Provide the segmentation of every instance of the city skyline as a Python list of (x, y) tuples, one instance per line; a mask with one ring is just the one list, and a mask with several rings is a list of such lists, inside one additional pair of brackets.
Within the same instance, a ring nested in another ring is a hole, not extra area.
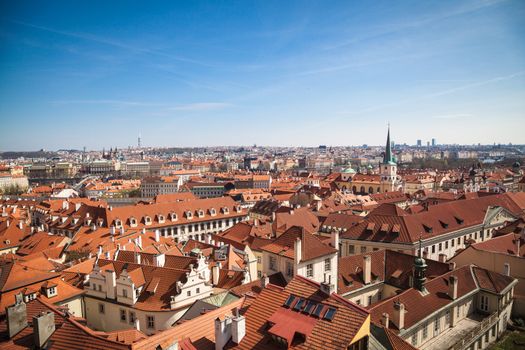
[(524, 144), (522, 130), (525, 102), (525, 48), (522, 38), (524, 33), (525, 3), (517, 1), (466, 1), (462, 2), (400, 3), (377, 2), (373, 6), (357, 2), (334, 2), (329, 6), (319, 2), (266, 2), (217, 5), (213, 2), (139, 4), (91, 2), (87, 5), (58, 2), (51, 4), (3, 3), (0, 21), (0, 119), (0, 150), (30, 151), (40, 149), (99, 149), (110, 146), (125, 147), (137, 144), (137, 136), (141, 132), (143, 146), (177, 147), (253, 145), (282, 146), (311, 146), (382, 145), (387, 124), (391, 122), (393, 140), (411, 145), (419, 139), (425, 144), (435, 138), (439, 144)]

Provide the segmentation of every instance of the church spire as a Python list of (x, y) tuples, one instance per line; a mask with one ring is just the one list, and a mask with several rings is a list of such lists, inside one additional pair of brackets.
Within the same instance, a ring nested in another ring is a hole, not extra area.
[(391, 144), (390, 137), (390, 126), (388, 125), (387, 139), (385, 152), (383, 162), (383, 164), (390, 164), (395, 163), (392, 156)]

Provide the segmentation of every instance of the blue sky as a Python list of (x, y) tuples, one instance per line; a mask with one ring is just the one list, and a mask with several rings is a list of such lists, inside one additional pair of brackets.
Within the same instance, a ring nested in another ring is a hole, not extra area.
[(416, 139), (429, 140), (434, 137), (441, 143), (525, 143), (525, 1), (237, 1), (142, 1), (2, 1), (0, 9), (0, 150), (123, 147), (135, 144), (140, 131), (144, 145), (170, 146), (227, 145), (337, 145), (384, 144), (387, 122), (391, 123), (393, 141), (414, 144)]

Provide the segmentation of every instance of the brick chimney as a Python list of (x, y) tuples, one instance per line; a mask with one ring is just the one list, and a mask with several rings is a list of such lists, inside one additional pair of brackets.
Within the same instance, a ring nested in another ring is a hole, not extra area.
[(242, 340), (246, 334), (246, 322), (245, 317), (240, 315), (239, 312), (238, 308), (235, 308), (235, 311), (231, 326), (232, 340), (234, 343), (239, 344)]
[(10, 339), (27, 327), (27, 308), (25, 302), (23, 301), (23, 297), (22, 293), (20, 293), (15, 295), (15, 304), (7, 307), (6, 310), (7, 327), (9, 336)]
[(365, 284), (370, 284), (371, 282), (371, 256), (369, 255), (365, 255), (363, 258), (363, 280)]
[(55, 331), (55, 321), (53, 312), (46, 312), (48, 313), (43, 313), (37, 316), (33, 316), (32, 320), (33, 325), (34, 343), (37, 348), (43, 348), (51, 336)]
[(453, 300), (457, 299), (458, 295), (458, 280), (456, 276), (451, 275), (449, 278), (448, 285), (449, 283), (449, 291), (448, 293), (450, 298)]
[(390, 318), (388, 313), (383, 313), (382, 316), (382, 323), (385, 328), (388, 328), (389, 326)]
[(104, 272), (105, 276), (107, 295), (108, 299), (116, 299), (116, 275), (115, 271), (109, 270), (109, 269)]
[(301, 237), (297, 237), (294, 243), (294, 244), (295, 264), (297, 265), (302, 259), (302, 242)]
[(394, 305), (394, 320), (393, 320), (399, 330), (403, 329), (404, 327), (405, 313), (405, 306), (404, 304), (399, 302), (395, 302)]
[(266, 288), (266, 287), (269, 283), (269, 276), (268, 278), (267, 274), (263, 274), (261, 278), (261, 287), (262, 289)]

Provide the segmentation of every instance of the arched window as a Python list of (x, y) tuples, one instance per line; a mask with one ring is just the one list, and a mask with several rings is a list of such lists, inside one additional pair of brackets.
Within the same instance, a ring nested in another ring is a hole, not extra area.
[(357, 190), (356, 186), (354, 186), (352, 187), (352, 191), (354, 194), (358, 191)]
[(369, 194), (373, 194), (374, 192), (372, 187), (368, 187), (370, 188), (368, 190)]
[(381, 192), (380, 187), (378, 187), (376, 192), (379, 193)]
[(360, 191), (360, 193), (365, 193), (365, 187), (363, 186), (361, 186)]

